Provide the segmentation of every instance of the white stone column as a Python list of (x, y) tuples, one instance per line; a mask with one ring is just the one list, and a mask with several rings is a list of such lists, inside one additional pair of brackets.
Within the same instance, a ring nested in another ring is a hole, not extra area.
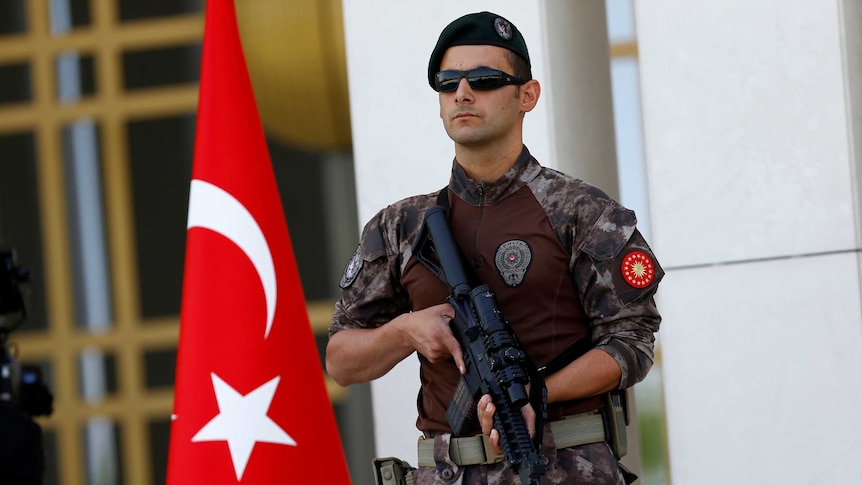
[[(529, 48), (534, 75), (544, 86), (538, 107), (525, 118), (525, 142), (534, 156), (544, 164), (592, 181), (610, 193), (617, 193), (606, 28), (600, 27), (605, 22), (603, 1), (571, 2), (560, 0), (533, 2), (510, 0), (464, 2), (456, 0), (420, 3), (391, 0), (346, 0), (343, 4), (359, 218), (359, 227), (384, 206), (406, 196), (438, 190), (447, 185), (454, 149), (441, 124), (437, 96), (426, 83), (427, 61), (442, 29), (453, 20), (467, 13), (489, 10), (506, 17), (521, 29)], [(373, 385), (377, 456), (398, 456), (416, 464), (416, 398), (418, 387), (418, 362), (413, 355)], [(594, 42), (599, 54), (593, 56), (569, 42)]]
[(862, 475), (862, 371), (862, 323), (860, 285), (859, 153), (860, 111), (860, 1), (783, 0), (696, 2), (677, 0), (636, 1), (646, 154), (650, 192), (653, 246), (667, 272), (658, 295), (664, 319), (661, 329), (671, 475), (674, 484), (751, 484), (856, 483)]

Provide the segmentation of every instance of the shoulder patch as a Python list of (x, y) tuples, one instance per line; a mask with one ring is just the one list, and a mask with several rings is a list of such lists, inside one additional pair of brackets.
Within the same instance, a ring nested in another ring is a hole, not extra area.
[(356, 279), (363, 265), (363, 260), (360, 253), (360, 247), (357, 247), (357, 249), (348, 261), (339, 284), (342, 289), (345, 289), (352, 285)]
[(642, 251), (632, 251), (624, 257), (620, 268), (624, 281), (632, 287), (640, 289), (645, 288), (651, 284), (655, 278), (655, 265), (651, 257)]

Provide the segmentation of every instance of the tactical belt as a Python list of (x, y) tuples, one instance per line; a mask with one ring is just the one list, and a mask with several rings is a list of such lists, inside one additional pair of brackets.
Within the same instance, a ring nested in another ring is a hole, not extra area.
[[(549, 423), (551, 428), (557, 449), (605, 441), (605, 430), (602, 414), (592, 414), (586, 415), (580, 414)], [(461, 466), (498, 463), (504, 460), (504, 456), (496, 454), (492, 451), (487, 436), (482, 435), (473, 437), (450, 438), (449, 457), (456, 465)], [(434, 455), (434, 439), (420, 438), (418, 444), (418, 463), (419, 467), (435, 466)]]

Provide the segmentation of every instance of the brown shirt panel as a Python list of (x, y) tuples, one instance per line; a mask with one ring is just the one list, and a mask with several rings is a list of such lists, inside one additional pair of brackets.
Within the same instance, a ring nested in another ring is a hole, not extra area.
[[(553, 231), (545, 213), (527, 186), (522, 186), (513, 193), (487, 206), (481, 199), (478, 206), (471, 204), (454, 195), (450, 196), (450, 227), (456, 242), (468, 261), (473, 261), (473, 269), (481, 282), (494, 288), (499, 306), (533, 362), (540, 368), (581, 339), (589, 338), (589, 328), (568, 268), (569, 256)], [(418, 428), (430, 433), (449, 431), (444, 416), (459, 376), (453, 361), (432, 364), (420, 356), (422, 391), (418, 402), (419, 412)], [(436, 276), (414, 259), (407, 264), (401, 282), (408, 294), (413, 311), (447, 301), (448, 289)], [(503, 244), (514, 240), (521, 241), (529, 248), (530, 262), (522, 281), (514, 286), (507, 284), (496, 262), (498, 250)], [(596, 409), (602, 405), (599, 398), (549, 405), (549, 419)]]

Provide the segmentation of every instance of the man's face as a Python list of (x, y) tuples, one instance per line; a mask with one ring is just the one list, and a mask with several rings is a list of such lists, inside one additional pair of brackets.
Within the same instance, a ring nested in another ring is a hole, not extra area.
[[(466, 79), (462, 78), (456, 91), (439, 93), (440, 115), (448, 136), (457, 144), (476, 148), (498, 142), (518, 133), (520, 117), (518, 94), (519, 86), (508, 85), (492, 90), (476, 90), (470, 87)], [(452, 46), (444, 54), (440, 69), (466, 71), (479, 67), (487, 67), (501, 70), (512, 75), (512, 68), (507, 57), (507, 50), (501, 47), (485, 45)]]

